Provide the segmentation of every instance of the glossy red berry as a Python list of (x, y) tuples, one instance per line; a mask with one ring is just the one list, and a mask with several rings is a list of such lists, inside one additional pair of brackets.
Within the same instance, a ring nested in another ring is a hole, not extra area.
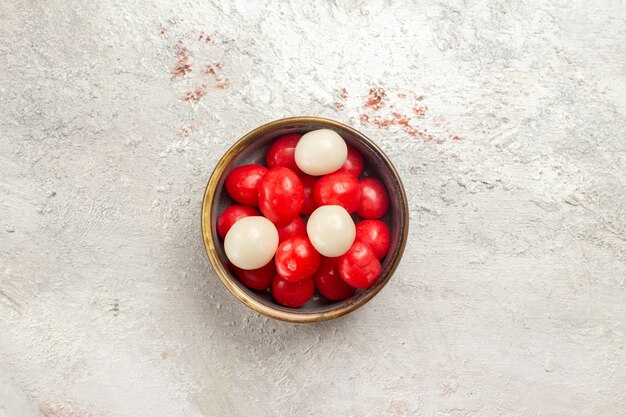
[(288, 238), (279, 244), (275, 257), (275, 261), (277, 273), (284, 279), (293, 282), (301, 281), (312, 277), (320, 266), (321, 257), (306, 236), (294, 236)]
[(260, 214), (256, 208), (247, 206), (235, 205), (231, 205), (224, 210), (220, 215), (217, 220), (216, 226), (218, 234), (223, 240), (227, 233), (235, 222), (242, 218), (250, 216), (259, 216)]
[(268, 172), (268, 168), (255, 164), (250, 164), (235, 168), (227, 175), (225, 183), (225, 187), (229, 195), (238, 203), (250, 206), (256, 206), (258, 201), (258, 185), (262, 177)]
[(307, 236), (306, 226), (304, 220), (300, 216), (296, 216), (289, 222), (283, 225), (277, 227), (279, 238), (279, 243), (290, 237), (297, 236)]
[(313, 195), (314, 186), (318, 179), (318, 177), (306, 175), (301, 175), (300, 179), (302, 183), (304, 192), (304, 203), (300, 214), (309, 215), (317, 208)]
[(333, 258), (323, 257), (320, 267), (314, 276), (315, 285), (322, 296), (332, 301), (340, 301), (352, 296), (355, 292), (355, 288), (347, 284), (341, 277), (338, 270), (338, 258)]
[(270, 169), (263, 177), (259, 183), (258, 188), (258, 200), (259, 208), (265, 217), (277, 225), (284, 224), (290, 221), (299, 214), (304, 203), (304, 193), (302, 183), (296, 174), (288, 168), (280, 167)]
[(309, 278), (298, 282), (290, 282), (280, 277), (280, 275), (276, 275), (272, 282), (272, 294), (277, 303), (285, 307), (298, 308), (304, 305), (313, 295), (315, 288), (313, 279)]
[(344, 172), (336, 172), (321, 177), (316, 183), (313, 190), (314, 200), (318, 206), (327, 205), (339, 205), (345, 208), (349, 213), (353, 213), (360, 207), (361, 201), (361, 188), (356, 177)]
[(361, 174), (364, 166), (364, 162), (362, 156), (357, 150), (350, 146), (347, 147), (348, 150), (346, 162), (344, 164), (337, 172), (344, 172), (354, 176), (358, 178)]
[(261, 291), (267, 289), (271, 284), (276, 272), (274, 262), (273, 260), (266, 265), (260, 268), (252, 270), (244, 270), (235, 266), (231, 264), (229, 265), (239, 279), (245, 286), (254, 290)]
[(296, 146), (302, 135), (300, 134), (287, 134), (281, 136), (271, 144), (266, 155), (266, 161), (269, 168), (284, 167), (288, 168), (298, 175), (303, 174), (296, 164), (294, 156)]
[(383, 185), (379, 180), (372, 178), (366, 178), (360, 181), (360, 188), (362, 192), (360, 206), (356, 212), (361, 217), (367, 219), (377, 219), (383, 217), (387, 211), (389, 203), (386, 191)]
[(341, 278), (352, 287), (365, 289), (370, 287), (375, 283), (379, 276), (382, 268), (371, 247), (361, 242), (355, 242), (349, 250), (338, 259), (338, 268)]
[(390, 245), (390, 231), (386, 224), (379, 220), (373, 219), (369, 220), (363, 220), (356, 224), (356, 234), (355, 241), (359, 241), (370, 246), (374, 252), (378, 260), (382, 260), (388, 252)]

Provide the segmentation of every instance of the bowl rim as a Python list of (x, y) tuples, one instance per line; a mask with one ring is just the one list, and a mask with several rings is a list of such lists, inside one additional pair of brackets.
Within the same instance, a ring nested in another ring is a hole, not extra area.
[[(289, 322), (300, 323), (319, 322), (334, 319), (349, 313), (361, 307), (374, 297), (387, 283), (397, 268), (404, 252), (408, 236), (408, 204), (405, 190), (397, 170), (384, 152), (370, 139), (364, 134), (349, 126), (335, 120), (314, 116), (299, 116), (279, 119), (264, 124), (248, 132), (234, 143), (218, 161), (207, 183), (201, 209), (201, 231), (206, 252), (217, 275), (229, 291), (244, 304), (256, 312), (275, 319)], [(400, 190), (402, 218), (403, 227), (399, 230), (400, 236), (398, 248), (387, 272), (379, 284), (364, 296), (356, 299), (352, 302), (339, 305), (327, 311), (319, 312), (295, 312), (285, 311), (266, 305), (247, 294), (240, 286), (235, 283), (230, 273), (219, 257), (212, 235), (211, 214), (215, 192), (218, 183), (230, 161), (255, 137), (292, 124), (315, 124), (330, 128), (336, 128), (349, 131), (352, 135), (367, 143), (369, 147), (373, 148), (389, 169)]]

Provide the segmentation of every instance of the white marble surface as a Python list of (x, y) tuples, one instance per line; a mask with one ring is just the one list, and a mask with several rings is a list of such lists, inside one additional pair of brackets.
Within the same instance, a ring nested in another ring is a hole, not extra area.
[[(3, 0), (0, 9), (0, 417), (277, 416), (536, 416), (619, 417), (626, 411), (626, 6), (623, 1), (440, 1), (177, 1)], [(315, 325), (292, 325), (257, 316), (229, 294), (213, 273), (199, 238), (199, 210), (205, 183), (217, 159), (237, 137), (265, 121), (301, 114), (326, 116), (351, 124), (373, 138), (389, 154), (404, 179), (410, 199), (411, 230), (406, 255), (393, 280), (370, 304), (345, 318)]]

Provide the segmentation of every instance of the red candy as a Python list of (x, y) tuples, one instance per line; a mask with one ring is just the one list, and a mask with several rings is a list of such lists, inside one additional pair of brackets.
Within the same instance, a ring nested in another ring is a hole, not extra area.
[(277, 229), (279, 237), (279, 243), (290, 237), (295, 236), (307, 236), (306, 226), (303, 219), (299, 216), (295, 216), (290, 222), (285, 224), (281, 226), (277, 226)]
[(341, 278), (352, 287), (365, 289), (371, 287), (379, 277), (382, 267), (371, 247), (361, 242), (355, 242), (351, 248), (343, 255), (338, 259), (338, 268)]
[(366, 178), (360, 181), (360, 186), (362, 193), (360, 206), (356, 211), (359, 216), (366, 219), (377, 219), (382, 217), (387, 211), (389, 202), (387, 194), (383, 185), (379, 180), (372, 178)]
[(358, 180), (354, 176), (344, 172), (336, 172), (324, 176), (319, 179), (315, 185), (313, 190), (313, 194), (315, 201), (318, 206), (327, 205), (339, 205), (345, 208), (351, 214), (359, 209), (361, 202), (361, 188)]
[(268, 172), (267, 168), (260, 165), (252, 164), (236, 167), (230, 172), (226, 178), (225, 185), (227, 191), (232, 198), (239, 203), (250, 206), (256, 206), (258, 202), (258, 184), (262, 177)]
[(235, 222), (242, 218), (250, 216), (256, 216), (260, 215), (259, 211), (255, 208), (247, 206), (231, 205), (224, 210), (220, 215), (217, 220), (216, 228), (219, 236), (224, 239), (227, 233)]
[(363, 220), (356, 225), (356, 234), (355, 241), (359, 241), (370, 246), (378, 260), (382, 260), (388, 252), (390, 245), (390, 231), (386, 224), (379, 220)]
[(300, 214), (309, 215), (318, 207), (313, 197), (313, 190), (314, 186), (318, 179), (318, 177), (311, 176), (307, 175), (301, 175), (300, 179), (303, 185), (304, 191), (304, 203)]
[(233, 270), (239, 279), (245, 286), (254, 290), (261, 291), (267, 289), (271, 284), (276, 272), (275, 266), (273, 260), (266, 265), (260, 268), (252, 270), (244, 270), (232, 264), (230, 264), (231, 269)]
[(278, 167), (269, 170), (263, 177), (258, 185), (258, 200), (259, 208), (263, 215), (275, 224), (284, 224), (290, 221), (299, 214), (304, 203), (304, 193), (302, 183), (296, 174), (288, 168)]
[(295, 148), (302, 135), (300, 134), (287, 134), (280, 137), (274, 141), (268, 150), (266, 157), (266, 161), (269, 168), (284, 167), (288, 168), (298, 175), (303, 174), (296, 164), (294, 155), (295, 153)]
[[(347, 158), (343, 166), (335, 172), (319, 177), (304, 174), (295, 163), (295, 149), (302, 135), (294, 133), (280, 136), (270, 146), (266, 155), (267, 168), (257, 164), (244, 165), (233, 169), (226, 177), (225, 188), (228, 193), (237, 203), (226, 208), (217, 219), (216, 226), (218, 235), (223, 239), (234, 224), (243, 217), (263, 215), (275, 224), (279, 238), (279, 244), (273, 260), (263, 267), (252, 270), (244, 270), (230, 264), (230, 269), (246, 287), (256, 291), (263, 291), (271, 288), (272, 295), (278, 304), (291, 308), (299, 308), (310, 300), (316, 288), (323, 297), (334, 302), (345, 300), (354, 295), (358, 289), (370, 288), (378, 279), (382, 270), (381, 262), (390, 250), (391, 237), (389, 227), (379, 219), (385, 215), (389, 206), (389, 198), (382, 182), (370, 176), (359, 181), (364, 169), (364, 158), (355, 148), (348, 146)], [(350, 249), (338, 258), (323, 257), (314, 248), (307, 235), (306, 224), (302, 216), (308, 216), (321, 205), (340, 205), (350, 213), (356, 213), (362, 220), (356, 224), (356, 237)]]
[(346, 161), (342, 167), (335, 172), (344, 172), (354, 176), (358, 178), (360, 176), (364, 166), (364, 162), (362, 157), (358, 151), (349, 145), (347, 148), (348, 152)]
[(275, 261), (277, 273), (284, 279), (291, 282), (298, 282), (312, 277), (320, 266), (321, 257), (306, 236), (293, 236), (285, 240), (279, 244), (275, 257)]
[(285, 307), (298, 308), (302, 306), (312, 297), (315, 288), (313, 280), (309, 278), (298, 282), (290, 282), (280, 277), (280, 275), (276, 275), (272, 282), (272, 294), (277, 303)]
[(355, 292), (355, 288), (347, 284), (340, 276), (337, 265), (338, 261), (338, 258), (333, 258), (323, 257), (320, 267), (314, 276), (315, 285), (322, 296), (332, 301), (340, 301), (352, 296)]

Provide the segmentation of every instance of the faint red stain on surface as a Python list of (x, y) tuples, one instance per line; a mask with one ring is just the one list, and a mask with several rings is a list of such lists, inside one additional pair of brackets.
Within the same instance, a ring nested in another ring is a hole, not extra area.
[(449, 125), (445, 116), (441, 115), (438, 115), (432, 118), (432, 123), (436, 126), (440, 128), (448, 135), (449, 139), (456, 142), (461, 141), (465, 138), (453, 132)]
[(408, 126), (410, 122), (410, 118), (407, 115), (395, 112), (393, 113), (392, 114), (392, 124), (394, 124), (402, 126)]
[(384, 99), (386, 98), (386, 94), (385, 90), (381, 87), (374, 87), (370, 88), (369, 92), (365, 100), (364, 107), (375, 111), (380, 109), (385, 106)]
[[(362, 124), (374, 126), (380, 129), (387, 129), (394, 125), (400, 128), (409, 136), (428, 142), (442, 143), (447, 140), (460, 141), (464, 138), (452, 131), (443, 115), (435, 116), (430, 120), (431, 126), (435, 126), (437, 130), (441, 130), (440, 134), (434, 133), (429, 133), (427, 128), (418, 126), (429, 122), (426, 118), (429, 110), (427, 105), (423, 103), (424, 95), (418, 95), (412, 91), (397, 91), (393, 94), (386, 92), (382, 87), (371, 87), (361, 108), (360, 120)], [(380, 110), (386, 107), (384, 111)]]
[(186, 137), (190, 136), (193, 133), (197, 131), (197, 126), (192, 123), (186, 126), (185, 126), (178, 131), (177, 136), (182, 137)]
[(425, 106), (417, 106), (412, 109), (414, 114), (419, 117), (424, 117), (426, 113), (427, 107)]
[(425, 98), (424, 97), (423, 95), (418, 96), (414, 91), (406, 92), (401, 90), (396, 93), (396, 94), (399, 99), (404, 100), (405, 100), (410, 97), (412, 100), (417, 101), (421, 101)]
[(183, 43), (179, 43), (177, 46), (176, 54), (179, 62), (184, 62), (184, 63), (188, 62), (189, 58), (189, 53), (187, 49), (181, 44)]
[(229, 79), (224, 77), (222, 73), (222, 64), (218, 62), (211, 65), (211, 64), (206, 65), (203, 71), (204, 74), (212, 76), (217, 83), (210, 86), (211, 88), (220, 89), (225, 89), (229, 88), (231, 84)]
[(201, 85), (201, 86), (193, 89), (186, 92), (183, 98), (184, 101), (191, 102), (198, 102), (207, 92), (207, 86), (205, 85)]
[(177, 58), (176, 66), (171, 70), (172, 79), (176, 78), (183, 77), (192, 71), (192, 68), (189, 62), (189, 58), (190, 56), (188, 50), (180, 42), (177, 46), (176, 56)]
[(211, 75), (216, 81), (220, 81), (224, 78), (221, 72), (222, 68), (222, 64), (218, 62), (218, 63), (211, 64), (207, 64), (202, 71), (205, 75)]
[(191, 66), (190, 64), (178, 64), (171, 72), (172, 78), (181, 78), (183, 77), (192, 71)]
[(221, 90), (228, 89), (231, 85), (230, 81), (227, 78), (222, 81), (211, 85), (203, 84), (198, 87), (191, 90), (187, 91), (183, 97), (183, 100), (189, 102), (198, 102), (203, 97), (207, 94), (210, 89), (217, 89)]
[[(223, 70), (225, 66), (220, 60), (229, 55), (228, 47), (216, 43), (220, 38), (220, 34), (203, 31), (189, 31), (182, 27), (177, 19), (172, 19), (166, 22), (157, 23), (158, 35), (162, 38), (170, 53), (169, 59), (173, 61), (173, 66), (167, 66), (171, 79), (171, 83), (176, 99), (190, 104), (196, 108), (206, 95), (231, 88), (232, 83), (230, 78)], [(173, 136), (180, 138), (190, 137), (203, 127), (198, 121), (184, 125), (174, 126)], [(229, 93), (224, 91), (224, 95)]]
[(212, 86), (213, 88), (220, 89), (226, 89), (230, 87), (231, 85), (230, 81), (227, 79), (222, 82), (216, 84)]
[(338, 99), (333, 104), (336, 109), (341, 109), (345, 108), (346, 102), (349, 96), (347, 91), (346, 88), (342, 88), (337, 91)]
[(360, 121), (365, 124), (369, 124), (375, 126), (379, 128), (387, 128), (394, 124), (392, 119), (385, 118), (378, 116), (371, 117), (365, 114), (361, 114)]
[(210, 75), (217, 76), (217, 74), (214, 66), (209, 64), (207, 64), (204, 68), (202, 72), (205, 74)]
[(433, 125), (434, 124), (437, 126), (444, 126), (446, 123), (447, 122), (445, 117), (442, 115), (438, 115), (432, 118)]
[(421, 131), (410, 124), (411, 120), (408, 115), (396, 112), (392, 112), (391, 117), (381, 117), (379, 116), (371, 117), (365, 114), (361, 114), (360, 121), (364, 124), (369, 124), (385, 130), (391, 126), (400, 126), (409, 136), (422, 139), (426, 141), (431, 141), (436, 139), (431, 135)]
[(412, 137), (421, 139), (427, 141), (433, 141), (435, 138), (431, 135), (424, 132), (426, 131), (421, 131), (414, 127), (410, 125), (410, 118), (406, 115), (397, 113), (393, 113), (393, 118), (394, 124), (402, 127), (404, 131)]
[(211, 42), (213, 38), (212, 35), (207, 34), (203, 31), (202, 31), (199, 36), (198, 39), (199, 42), (209, 43)]

